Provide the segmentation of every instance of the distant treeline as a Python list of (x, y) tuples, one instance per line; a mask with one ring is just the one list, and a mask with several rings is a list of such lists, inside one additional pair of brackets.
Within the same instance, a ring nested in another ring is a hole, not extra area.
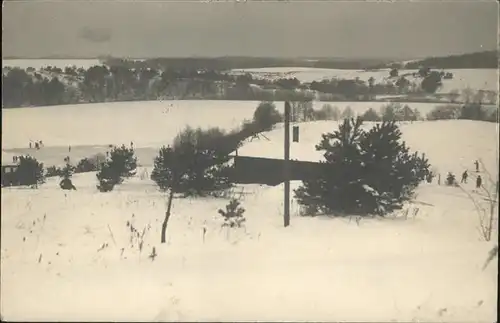
[(296, 79), (280, 79), (276, 80), (254, 79), (250, 74), (244, 75), (233, 75), (212, 70), (200, 71), (192, 69), (187, 70), (140, 68), (130, 68), (119, 65), (111, 66), (99, 65), (86, 69), (67, 66), (64, 70), (56, 67), (48, 67), (38, 71), (33, 68), (22, 69), (18, 68), (4, 68), (2, 75), (3, 96), (2, 107), (7, 108), (84, 103), (183, 99), (215, 100), (219, 99), (234, 100), (279, 101), (289, 100), (296, 101), (311, 101), (315, 95), (305, 87)]
[(84, 103), (127, 101), (182, 99), (276, 101), (309, 101), (318, 98), (324, 101), (373, 101), (376, 94), (398, 94), (419, 92), (420, 88), (415, 83), (399, 81), (378, 83), (372, 78), (367, 82), (357, 79), (335, 79), (309, 83), (302, 83), (296, 78), (280, 78), (272, 80), (254, 77), (250, 74), (235, 75), (215, 70), (176, 69), (170, 68), (163, 70), (146, 67), (128, 67), (124, 65), (100, 65), (86, 69), (67, 66), (64, 70), (56, 67), (48, 67), (38, 71), (32, 68), (24, 70), (18, 68), (6, 69), (2, 75), (3, 87), (3, 107), (7, 108)]
[(377, 66), (380, 68), (385, 67), (407, 69), (418, 69), (422, 67), (428, 67), (438, 69), (471, 69), (494, 68), (498, 68), (498, 51), (485, 51), (459, 55), (455, 55), (440, 57), (431, 57), (421, 60), (414, 61), (403, 64), (393, 63)]
[[(255, 77), (248, 73), (238, 75), (228, 72), (228, 58), (220, 59), (154, 59), (143, 61), (132, 61), (110, 58), (106, 58), (106, 64), (93, 66), (87, 69), (68, 66), (64, 69), (49, 66), (39, 70), (32, 68), (25, 69), (4, 67), (2, 73), (3, 100), (2, 108), (69, 104), (128, 101), (169, 100), (241, 100), (264, 101), (309, 101), (316, 99), (323, 101), (375, 101), (377, 95), (408, 95), (413, 100), (428, 100), (427, 95), (434, 94), (442, 85), (442, 79), (454, 77), (451, 73), (434, 71), (429, 68), (421, 68), (418, 72), (399, 75), (397, 68), (387, 72), (387, 76), (380, 80), (375, 80), (372, 76), (367, 82), (358, 78), (348, 79), (336, 78), (308, 83), (302, 83), (296, 78), (283, 78), (269, 79)], [(483, 91), (476, 101), (483, 103), (496, 99), (496, 94)], [(450, 96), (450, 102), (455, 102), (461, 95), (455, 90)], [(264, 64), (255, 57), (255, 64)], [(238, 64), (238, 58), (232, 58), (234, 64)], [(270, 65), (273, 59), (262, 61)], [(467, 97), (472, 98), (473, 94), (468, 92)]]
[(129, 68), (145, 68), (164, 69), (168, 68), (177, 70), (182, 69), (205, 69), (217, 71), (225, 71), (235, 69), (264, 68), (281, 67), (325, 68), (332, 69), (370, 69), (371, 67), (389, 62), (388, 60), (374, 59), (327, 59), (323, 58), (315, 59), (305, 59), (299, 58), (295, 59), (277, 58), (253, 57), (227, 57), (205, 58), (155, 58), (144, 60), (132, 60), (109, 57), (100, 59), (108, 66), (125, 66)]
[(393, 61), (386, 59), (370, 59), (326, 58), (308, 59), (300, 58), (294, 59), (276, 58), (254, 57), (229, 57), (207, 58), (165, 58), (149, 59), (141, 61), (133, 60), (125, 60), (111, 57), (101, 58), (107, 65), (111, 66), (117, 64), (122, 64), (129, 67), (139, 68), (143, 67), (185, 69), (185, 68), (208, 69), (221, 71), (222, 70), (278, 67), (293, 67), (316, 68), (339, 69), (355, 69), (364, 70), (394, 67), (409, 69), (418, 69), (423, 66), (439, 69), (461, 69), (494, 68), (498, 68), (498, 51), (484, 51), (466, 54), (445, 56), (439, 57), (431, 57), (402, 65), (392, 63)]

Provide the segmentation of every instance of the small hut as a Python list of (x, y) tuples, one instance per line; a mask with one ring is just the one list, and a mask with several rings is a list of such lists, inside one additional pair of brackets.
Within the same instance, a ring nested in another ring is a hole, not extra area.
[(1, 178), (2, 186), (10, 186), (18, 184), (17, 173), (17, 169), (19, 166), (19, 161), (18, 157), (14, 154), (6, 152), (2, 150), (1, 169)]

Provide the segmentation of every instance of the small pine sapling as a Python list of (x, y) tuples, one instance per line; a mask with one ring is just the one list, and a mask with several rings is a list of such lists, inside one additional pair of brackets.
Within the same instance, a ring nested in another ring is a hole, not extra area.
[(71, 165), (69, 163), (62, 169), (61, 170), (61, 180), (59, 184), (60, 188), (64, 190), (76, 190), (76, 188), (73, 184), (71, 179), (73, 174), (75, 171), (75, 167)]
[(97, 186), (100, 192), (107, 192), (112, 191), (115, 185), (120, 183), (121, 182), (121, 178), (119, 176), (113, 169), (108, 162), (106, 162), (101, 165), (101, 169), (96, 175), (97, 178), (99, 183)]
[(457, 184), (456, 179), (454, 174), (450, 172), (448, 172), (446, 180), (446, 185), (451, 186), (457, 186)]
[(232, 228), (237, 227), (241, 227), (246, 220), (243, 215), (245, 211), (244, 207), (240, 207), (240, 202), (236, 199), (232, 198), (225, 208), (226, 210), (219, 209), (218, 212), (220, 214), (224, 217), (224, 223), (221, 225), (224, 227), (228, 227)]
[(157, 256), (156, 250), (155, 247), (152, 247), (152, 250), (149, 256), (148, 257), (152, 260), (150, 261), (154, 261)]

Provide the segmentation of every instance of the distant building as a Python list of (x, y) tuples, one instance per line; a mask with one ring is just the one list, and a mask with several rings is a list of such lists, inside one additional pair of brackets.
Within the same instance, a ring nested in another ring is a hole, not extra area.
[(2, 186), (10, 186), (18, 184), (17, 175), (17, 169), (19, 165), (18, 157), (14, 154), (6, 152), (2, 150), (1, 171), (1, 176)]

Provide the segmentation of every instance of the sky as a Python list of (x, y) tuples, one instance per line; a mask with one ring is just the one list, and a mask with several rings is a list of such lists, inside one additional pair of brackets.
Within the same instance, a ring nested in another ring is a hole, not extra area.
[(16, 1), (3, 1), (2, 20), (3, 56), (17, 56), (35, 58), (53, 55), (63, 55), (81, 57), (95, 57), (102, 55), (137, 58), (156, 57), (223, 56), (306, 57), (378, 58), (419, 58), (497, 49), (498, 19), (498, 5), (496, 1), (420, 1), (372, 2), (350, 1), (254, 2), (238, 3), (234, 2), (208, 3), (188, 1), (136, 1), (100, 0)]

